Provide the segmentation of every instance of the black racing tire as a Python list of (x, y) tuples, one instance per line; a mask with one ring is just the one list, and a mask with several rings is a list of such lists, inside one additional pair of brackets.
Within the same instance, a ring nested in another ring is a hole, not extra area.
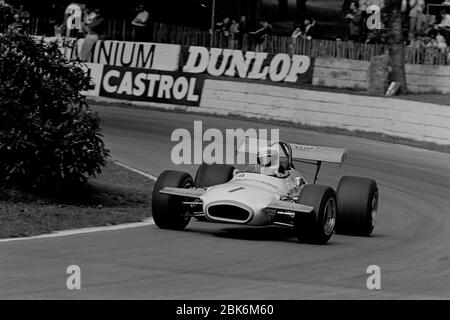
[(195, 180), (195, 186), (198, 188), (204, 188), (225, 183), (229, 181), (233, 178), (233, 173), (235, 169), (233, 166), (224, 164), (203, 164), (198, 168)]
[(375, 220), (378, 208), (379, 193), (376, 181), (366, 178), (346, 176), (340, 180), (337, 191), (337, 209), (336, 232), (340, 234), (362, 236), (370, 236), (374, 230), (375, 224)]
[(298, 199), (299, 204), (310, 206), (314, 208), (313, 212), (309, 213), (296, 213), (294, 220), (294, 226), (295, 232), (299, 241), (318, 244), (326, 244), (333, 234), (335, 226), (337, 209), (335, 192), (331, 187), (319, 185), (306, 185), (301, 192)]
[(166, 187), (189, 188), (194, 187), (194, 183), (190, 174), (184, 172), (174, 171), (164, 171), (158, 178), (153, 189), (152, 200), (152, 213), (154, 222), (158, 227), (163, 229), (182, 230), (186, 228), (190, 221), (187, 208), (182, 203), (186, 198), (176, 196), (161, 194), (159, 191)]

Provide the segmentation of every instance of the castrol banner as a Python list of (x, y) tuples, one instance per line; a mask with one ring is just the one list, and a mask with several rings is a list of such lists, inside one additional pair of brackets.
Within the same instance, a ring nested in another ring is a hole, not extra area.
[(160, 71), (155, 71), (139, 68), (131, 68), (110, 66), (104, 65), (99, 90), (99, 96), (126, 100), (154, 102), (190, 106), (199, 106), (204, 82), (203, 76), (182, 73), (178, 72)]

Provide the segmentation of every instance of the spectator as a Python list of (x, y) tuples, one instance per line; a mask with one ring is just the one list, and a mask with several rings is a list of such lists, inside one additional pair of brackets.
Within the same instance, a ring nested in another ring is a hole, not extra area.
[(310, 40), (315, 37), (316, 37), (317, 31), (317, 23), (315, 19), (311, 17), (307, 18), (306, 18), (304, 23), (305, 25), (305, 29), (303, 35), (305, 37), (309, 40)]
[(298, 24), (291, 35), (290, 52), (291, 55), (294, 55), (297, 43), (297, 39), (303, 35), (303, 33), (300, 26)]
[(13, 33), (24, 33), (24, 27), (22, 23), (22, 20), (19, 13), (17, 13), (13, 15), (14, 21), (8, 27), (8, 32)]
[(216, 30), (219, 31), (221, 44), (221, 47), (224, 48), (228, 47), (230, 34), (231, 21), (229, 17), (225, 17), (222, 21), (217, 23), (216, 26)]
[(84, 23), (87, 25), (91, 24), (95, 19), (96, 15), (95, 11), (88, 7), (86, 7), (84, 11)]
[(423, 12), (425, 7), (425, 4), (420, 4), (418, 9), (417, 12), (416, 31), (419, 34), (424, 34), (427, 32), (428, 28), (428, 21), (429, 19), (427, 15)]
[(58, 26), (57, 18), (61, 16), (61, 9), (56, 3), (52, 3), (48, 9), (48, 19), (49, 17), (48, 23), (45, 28), (44, 34), (48, 36), (51, 36), (56, 35), (56, 29)]
[(96, 15), (95, 11), (88, 7), (86, 7), (83, 11), (83, 18), (81, 26), (81, 30), (84, 35), (88, 34), (90, 30), (88, 26), (94, 22), (96, 17)]
[(0, 0), (0, 33), (3, 33), (7, 31), (9, 25), (12, 21), (12, 15), (11, 6), (3, 0)]
[(236, 22), (238, 21), (232, 20), (230, 28), (230, 49), (237, 49), (238, 47), (238, 40), (240, 32), (239, 25), (240, 27), (239, 23)]
[(418, 33), (417, 27), (418, 23), (418, 20), (419, 16), (423, 15), (423, 11), (424, 5), (423, 1), (415, 0), (417, 1), (410, 1), (410, 5), (412, 8), (409, 13), (409, 39), (411, 39), (417, 35)]
[(247, 33), (248, 31), (247, 17), (244, 15), (243, 14), (240, 18), (239, 25), (239, 30), (242, 32)]
[(261, 28), (252, 33), (255, 37), (255, 45), (256, 43), (255, 51), (257, 52), (261, 52), (265, 51), (267, 44), (268, 39), (269, 37), (272, 33), (272, 25), (269, 24), (267, 20), (263, 20), (260, 24), (261, 24)]
[(437, 25), (436, 26), (437, 29), (445, 39), (447, 43), (450, 43), (450, 14), (447, 14), (444, 9), (441, 12), (441, 20), (439, 24)]
[(80, 59), (82, 61), (87, 62), (91, 56), (92, 50), (97, 41), (102, 38), (104, 31), (104, 20), (101, 14), (100, 9), (95, 9), (95, 17), (91, 23), (86, 25), (88, 32), (83, 43), (81, 48)]
[(441, 13), (441, 21), (438, 26), (441, 27), (449, 27), (450, 29), (450, 14), (447, 14), (445, 10), (442, 10)]
[(348, 22), (349, 28), (349, 39), (353, 41), (360, 42), (361, 40), (362, 34), (362, 30), (363, 16), (361, 11), (359, 8), (359, 2), (355, 1), (353, 1), (350, 5), (350, 12), (346, 14), (345, 18)]
[(148, 29), (149, 16), (149, 12), (145, 10), (144, 6), (141, 3), (136, 9), (137, 15), (133, 21), (132, 21), (134, 36), (134, 41), (140, 41), (138, 42), (148, 41), (151, 37), (151, 35)]
[(412, 37), (409, 43), (409, 47), (415, 49), (421, 49), (425, 47), (424, 41), (422, 36)]
[(440, 52), (445, 52), (446, 48), (447, 50), (447, 45), (445, 37), (444, 37), (440, 31), (438, 31), (436, 37), (436, 46), (442, 51)]
[(368, 44), (376, 44), (383, 43), (385, 42), (384, 38), (384, 34), (383, 29), (374, 29), (372, 30), (367, 30), (367, 34), (365, 43)]
[(32, 31), (30, 30), (31, 18), (31, 14), (27, 11), (23, 5), (20, 5), (19, 9), (19, 13), (20, 17), (23, 27), (23, 32), (28, 34)]
[(217, 23), (216, 26), (216, 30), (220, 31), (224, 33), (224, 35), (228, 36), (229, 35), (229, 31), (231, 26), (231, 22), (230, 18), (226, 17), (222, 20), (223, 21)]
[(291, 33), (291, 38), (295, 40), (299, 37), (300, 37), (304, 34), (303, 33), (300, 26), (297, 25), (294, 30), (292, 34)]
[(239, 32), (237, 36), (238, 38), (238, 45), (239, 49), (243, 49), (244, 45), (244, 35), (248, 33), (248, 29), (247, 18), (244, 14), (240, 17), (239, 26)]

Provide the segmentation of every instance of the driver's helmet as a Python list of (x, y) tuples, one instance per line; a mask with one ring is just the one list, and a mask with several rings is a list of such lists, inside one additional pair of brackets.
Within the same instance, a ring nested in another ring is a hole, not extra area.
[(276, 175), (278, 174), (279, 170), (279, 153), (277, 149), (272, 147), (268, 147), (270, 148), (265, 148), (259, 151), (258, 153), (257, 160), (260, 167), (260, 173), (271, 176)]

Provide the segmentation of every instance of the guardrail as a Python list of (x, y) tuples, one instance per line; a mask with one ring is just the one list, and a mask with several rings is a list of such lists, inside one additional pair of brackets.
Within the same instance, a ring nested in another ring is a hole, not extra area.
[[(311, 39), (298, 38), (294, 41), (291, 37), (272, 35), (261, 45), (257, 46), (254, 37), (250, 34), (245, 34), (240, 37), (226, 36), (221, 32), (211, 32), (179, 26), (154, 23), (149, 30), (149, 41), (173, 44), (209, 47), (212, 43), (212, 47), (238, 49), (245, 51), (263, 51), (271, 53), (284, 53), (306, 55), (313, 57), (322, 57), (341, 58), (368, 61), (374, 56), (387, 52), (387, 46), (383, 44), (367, 44), (348, 41)], [(440, 65), (450, 65), (450, 47), (443, 50), (432, 47), (415, 48), (407, 46), (405, 50), (405, 62), (411, 64)], [(134, 37), (133, 29), (128, 20), (109, 20), (106, 24), (106, 31), (105, 38), (113, 40), (132, 41)], [(30, 30), (35, 34), (40, 35), (49, 19), (43, 18), (33, 18)]]

